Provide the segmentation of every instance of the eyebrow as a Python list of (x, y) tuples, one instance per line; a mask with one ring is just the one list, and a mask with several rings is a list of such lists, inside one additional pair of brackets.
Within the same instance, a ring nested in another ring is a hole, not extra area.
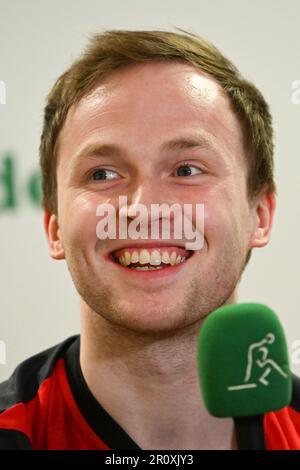
[[(176, 151), (200, 147), (208, 149), (220, 154), (220, 150), (217, 144), (211, 139), (202, 134), (193, 135), (176, 138), (162, 144), (160, 150), (165, 153), (169, 151)], [(107, 157), (120, 157), (123, 152), (124, 154), (124, 149), (116, 144), (94, 143), (86, 146), (73, 158), (73, 166), (75, 166), (83, 159), (88, 156)]]

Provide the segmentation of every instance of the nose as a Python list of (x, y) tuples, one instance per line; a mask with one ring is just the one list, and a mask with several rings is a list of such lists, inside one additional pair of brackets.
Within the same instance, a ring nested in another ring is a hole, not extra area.
[[(127, 216), (132, 219), (136, 217), (137, 212), (141, 207), (147, 209), (150, 222), (150, 215), (152, 210), (152, 215), (156, 214), (155, 217), (162, 218), (162, 210), (161, 205), (170, 206), (174, 203), (174, 191), (172, 193), (165, 183), (154, 176), (148, 176), (138, 181), (127, 194)], [(173, 218), (171, 213), (169, 218)], [(152, 207), (156, 204), (156, 208)]]
[(139, 204), (147, 208), (148, 212), (151, 210), (151, 204), (159, 204), (163, 202), (167, 202), (161, 182), (155, 182), (153, 177), (147, 177), (140, 181), (133, 187), (131, 192), (128, 195), (128, 217), (133, 218), (135, 215)]
[[(173, 194), (167, 184), (163, 181), (151, 176), (147, 176), (137, 182), (134, 186), (127, 190), (127, 197), (126, 206), (120, 209), (119, 215), (124, 221), (124, 218), (133, 219), (138, 218), (141, 230), (145, 230), (154, 239), (172, 238), (175, 228), (175, 219), (181, 211), (181, 204), (176, 203), (176, 214), (171, 209), (174, 203), (174, 189)], [(182, 229), (178, 226), (177, 231)]]

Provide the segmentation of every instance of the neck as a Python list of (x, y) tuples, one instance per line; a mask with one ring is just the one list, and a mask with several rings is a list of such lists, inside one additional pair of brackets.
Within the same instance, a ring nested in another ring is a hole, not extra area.
[[(172, 448), (185, 449), (232, 448), (233, 422), (230, 418), (223, 419), (214, 418), (207, 413), (201, 398), (196, 361), (197, 336), (203, 320), (171, 333), (140, 334), (110, 323), (92, 310), (82, 300), (81, 305), (81, 340), (80, 361), (83, 374), (88, 386), (95, 397), (107, 411), (141, 448), (146, 449)], [(230, 297), (228, 303), (233, 303), (234, 297)]]

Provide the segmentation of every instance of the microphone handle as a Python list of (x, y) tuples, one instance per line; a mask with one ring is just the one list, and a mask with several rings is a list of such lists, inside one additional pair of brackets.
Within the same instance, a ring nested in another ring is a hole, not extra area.
[(259, 415), (243, 417), (235, 417), (234, 420), (236, 432), (237, 445), (239, 450), (265, 450), (266, 448), (263, 423), (264, 417), (263, 413)]

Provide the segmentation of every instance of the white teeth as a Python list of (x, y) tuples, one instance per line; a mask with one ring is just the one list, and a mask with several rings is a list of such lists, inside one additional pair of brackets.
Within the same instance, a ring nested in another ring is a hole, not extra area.
[(139, 262), (139, 256), (137, 251), (134, 251), (131, 255), (131, 263), (135, 263)]
[(130, 264), (131, 260), (131, 256), (129, 252), (127, 250), (125, 253), (125, 260), (126, 266)]
[(170, 264), (170, 260), (169, 253), (166, 251), (164, 251), (161, 258), (161, 261), (166, 264)]
[(154, 266), (157, 266), (161, 264), (161, 258), (160, 254), (158, 250), (153, 250), (150, 257), (150, 264)]
[(171, 265), (175, 265), (176, 261), (176, 257), (177, 257), (175, 250), (174, 253), (173, 251), (170, 257), (170, 263)]
[(123, 256), (120, 258), (119, 259), (120, 264), (124, 265), (125, 267), (126, 263), (125, 265), (125, 260)]
[[(129, 266), (133, 263), (139, 263), (142, 265), (147, 264), (151, 264), (151, 269), (157, 268), (161, 269), (160, 266), (162, 264), (176, 265), (182, 263), (186, 260), (186, 257), (182, 257), (174, 251), (170, 255), (167, 251), (163, 251), (162, 256), (159, 251), (155, 249), (150, 253), (147, 249), (142, 249), (140, 252), (136, 250), (131, 253), (127, 251), (118, 259), (119, 263), (124, 266)], [(135, 269), (148, 270), (148, 267), (135, 267)]]
[(150, 263), (150, 255), (148, 251), (144, 249), (142, 250), (141, 251), (139, 257), (139, 263), (141, 264), (145, 264)]
[(161, 267), (157, 266), (158, 267), (151, 266), (147, 267), (149, 266), (143, 266), (139, 267), (135, 267), (134, 269), (143, 271), (156, 270), (162, 269)]

